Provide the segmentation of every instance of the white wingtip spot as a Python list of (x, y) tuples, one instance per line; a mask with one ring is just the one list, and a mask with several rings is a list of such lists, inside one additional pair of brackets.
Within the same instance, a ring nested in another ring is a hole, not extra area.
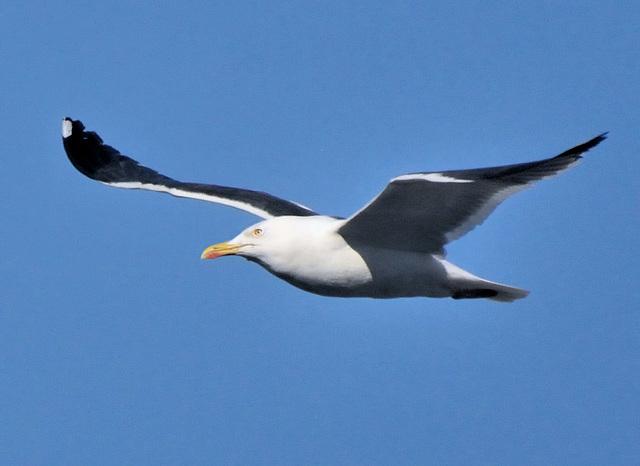
[(63, 138), (66, 138), (72, 135), (72, 122), (70, 119), (66, 118), (64, 120), (63, 118), (62, 128), (62, 132)]

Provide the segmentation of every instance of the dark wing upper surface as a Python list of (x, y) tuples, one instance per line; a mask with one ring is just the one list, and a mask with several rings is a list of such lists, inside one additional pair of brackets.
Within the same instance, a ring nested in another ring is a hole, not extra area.
[(88, 177), (111, 186), (130, 189), (139, 189), (163, 192), (179, 197), (197, 199), (229, 206), (246, 211), (263, 218), (289, 215), (296, 216), (309, 216), (317, 214), (304, 206), (278, 198), (267, 193), (237, 188), (205, 184), (180, 182), (159, 173), (122, 154), (114, 148), (103, 143), (102, 139), (95, 132), (85, 131), (85, 126), (79, 121), (66, 118), (63, 121), (63, 142), (68, 158), (77, 170)]
[(385, 189), (365, 207), (348, 219), (338, 232), (351, 244), (357, 243), (392, 249), (436, 253), (441, 253), (444, 245), (460, 237), (483, 222), (499, 204), (509, 196), (528, 187), (537, 180), (552, 177), (574, 165), (581, 158), (581, 154), (596, 146), (607, 137), (605, 133), (555, 157), (534, 162), (488, 168), (402, 175), (393, 179)]

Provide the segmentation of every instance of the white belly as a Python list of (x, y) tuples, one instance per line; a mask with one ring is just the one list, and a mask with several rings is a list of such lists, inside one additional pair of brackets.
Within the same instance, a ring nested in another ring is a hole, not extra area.
[(330, 296), (387, 298), (421, 296), (442, 297), (450, 295), (450, 290), (446, 287), (447, 273), (442, 261), (430, 254), (360, 247), (356, 250), (343, 243), (342, 247), (324, 249), (320, 251), (307, 250), (302, 253), (304, 261), (296, 260), (283, 264), (265, 267), (275, 275), (300, 288), (318, 294)]

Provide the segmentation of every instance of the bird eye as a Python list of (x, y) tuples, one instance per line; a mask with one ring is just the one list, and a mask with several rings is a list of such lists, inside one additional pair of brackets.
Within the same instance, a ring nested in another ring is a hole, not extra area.
[(256, 228), (253, 232), (253, 234), (255, 237), (259, 237), (263, 232), (263, 230), (259, 228)]

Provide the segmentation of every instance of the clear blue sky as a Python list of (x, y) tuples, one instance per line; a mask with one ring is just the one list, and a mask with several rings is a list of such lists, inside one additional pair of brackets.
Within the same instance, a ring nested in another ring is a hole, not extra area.
[[(640, 4), (636, 2), (435, 2), (246, 2), (29, 2), (8, 0), (0, 6), (0, 133), (2, 152), (0, 216), (0, 463), (14, 464), (630, 464), (640, 457), (639, 181), (640, 177)], [(82, 177), (68, 162), (61, 146), (60, 125), (65, 115), (80, 120), (126, 154), (174, 178), (264, 190), (308, 205), (323, 213), (347, 216), (375, 196), (391, 177), (408, 172), (469, 168), (521, 162), (552, 156), (607, 130), (611, 135), (576, 168), (506, 201), (483, 225), (449, 247), (449, 259), (480, 276), (532, 290), (529, 298), (507, 305), (488, 301), (331, 299), (305, 294), (240, 258), (199, 261), (203, 248), (232, 237), (258, 219), (230, 208), (153, 193), (112, 189)]]

